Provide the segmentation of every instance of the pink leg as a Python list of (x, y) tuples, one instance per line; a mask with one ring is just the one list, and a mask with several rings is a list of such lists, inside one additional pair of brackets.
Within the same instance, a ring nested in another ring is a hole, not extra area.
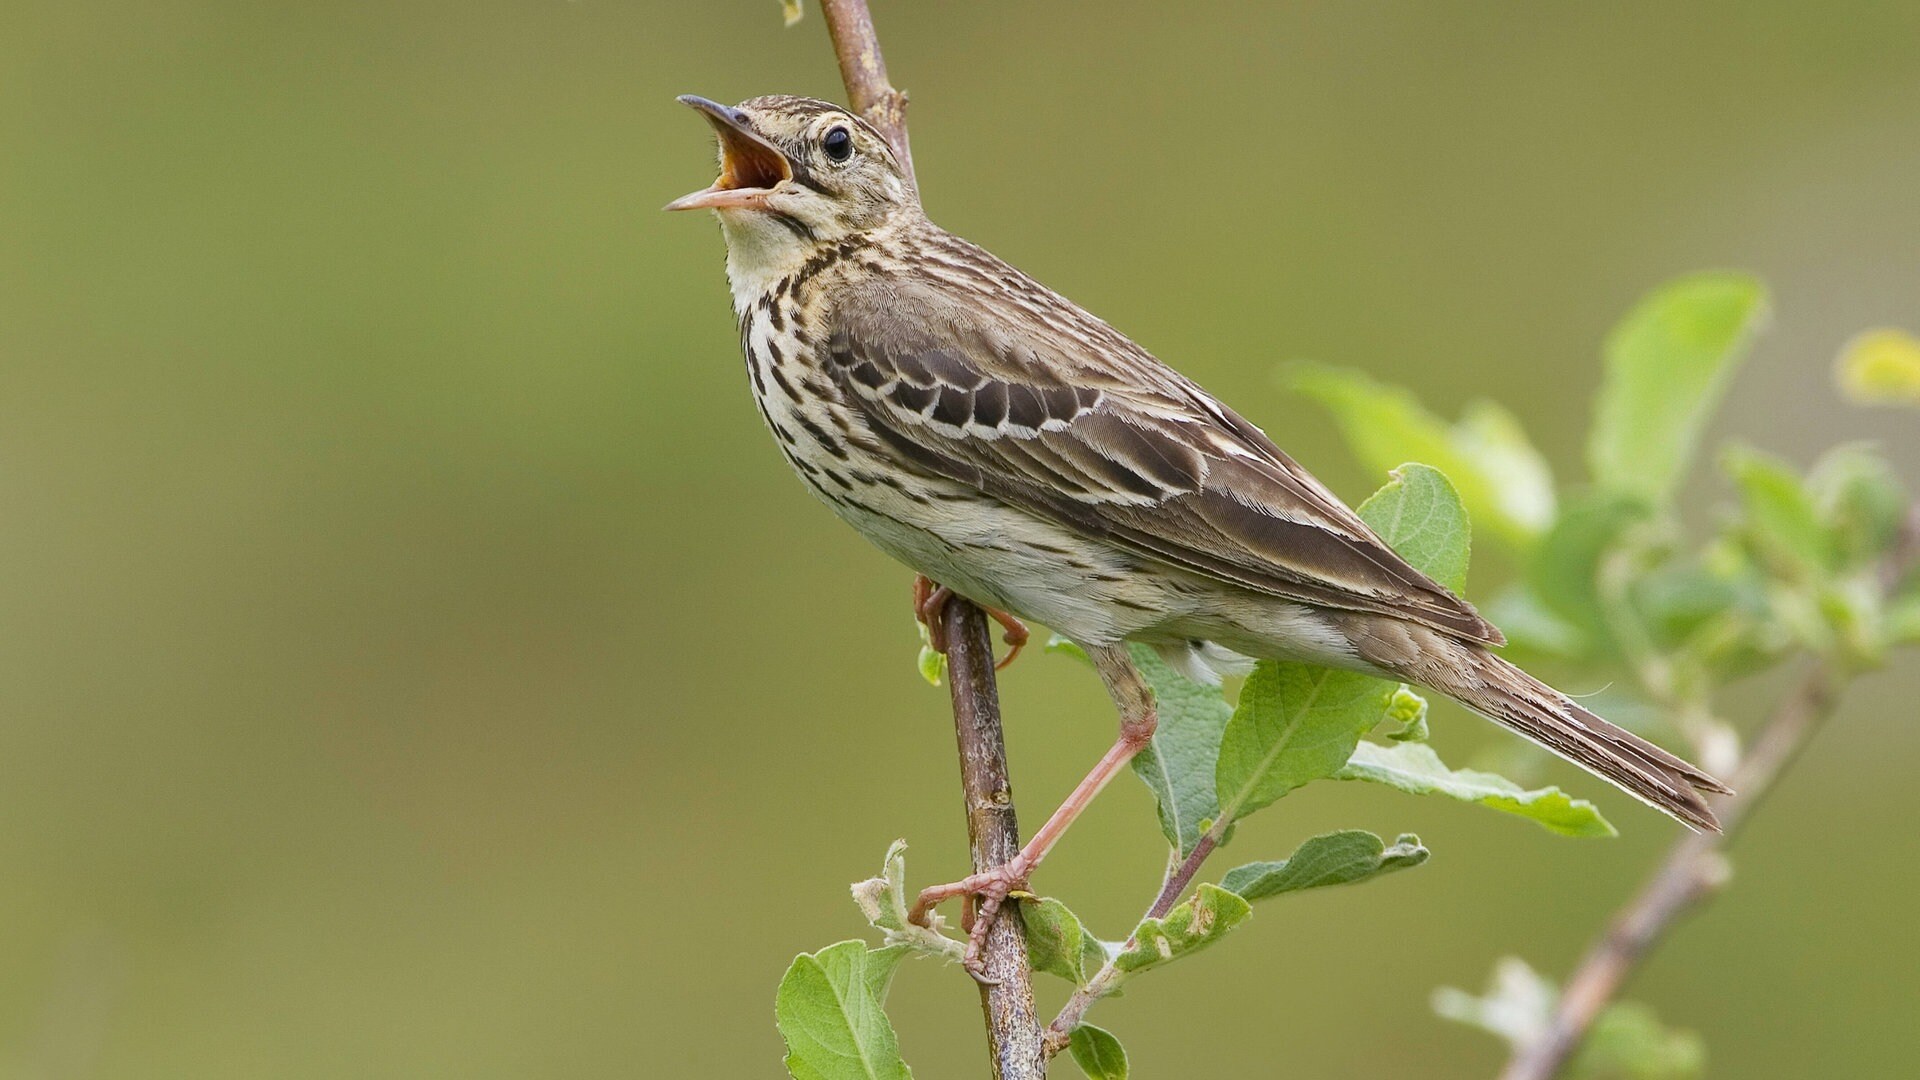
[(979, 956), (988, 929), (1009, 892), (1026, 887), (1028, 877), (1082, 812), (1121, 769), (1150, 742), (1157, 722), (1151, 691), (1133, 665), (1124, 645), (1087, 649), (1121, 714), (1121, 731), (1116, 741), (1014, 858), (1004, 864), (951, 883), (922, 890), (908, 918), (924, 926), (933, 907), (955, 896), (972, 895), (980, 897), (979, 909), (972, 922), (965, 965), (978, 979), (980, 975)]

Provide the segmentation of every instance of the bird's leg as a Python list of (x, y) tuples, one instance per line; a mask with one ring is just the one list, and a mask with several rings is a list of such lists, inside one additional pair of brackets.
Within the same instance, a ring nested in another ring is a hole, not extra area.
[[(916, 618), (927, 627), (929, 645), (937, 652), (946, 653), (944, 625), (941, 615), (944, 606), (955, 594), (945, 586), (937, 585), (924, 575), (916, 575), (913, 588), (913, 599)], [(1004, 630), (1003, 639), (1010, 647), (1010, 652), (994, 666), (996, 670), (1002, 670), (1017, 657), (1030, 638), (1030, 632), (1021, 620), (1005, 611), (982, 605), (983, 611), (997, 622)]]
[(1076, 819), (1119, 771), (1150, 742), (1158, 721), (1152, 692), (1131, 660), (1124, 643), (1086, 649), (1121, 714), (1120, 732), (1116, 741), (1012, 860), (955, 882), (929, 887), (920, 893), (908, 919), (917, 924), (926, 926), (932, 908), (952, 897), (967, 895), (979, 897), (979, 907), (972, 921), (964, 965), (978, 979), (982, 973), (980, 955), (988, 929), (1009, 893), (1026, 887), (1029, 876)]
[(913, 585), (913, 605), (916, 619), (926, 627), (929, 644), (934, 651), (944, 654), (946, 650), (944, 622), (941, 616), (945, 605), (952, 597), (952, 591), (944, 586), (937, 585), (924, 575), (916, 574)]

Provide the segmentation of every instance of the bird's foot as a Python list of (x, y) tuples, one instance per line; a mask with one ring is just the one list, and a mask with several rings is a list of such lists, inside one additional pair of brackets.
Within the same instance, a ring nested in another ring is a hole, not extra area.
[[(936, 651), (944, 654), (948, 650), (942, 614), (946, 605), (955, 595), (947, 586), (937, 585), (924, 575), (915, 575), (913, 601), (916, 618), (926, 627), (930, 646)], [(983, 606), (983, 610), (1003, 628), (1003, 639), (1010, 647), (1009, 653), (996, 664), (996, 670), (1004, 669), (1017, 657), (1030, 638), (1030, 631), (1020, 619), (1000, 609)]]
[(1025, 889), (1033, 865), (1024, 852), (1009, 862), (947, 884), (932, 886), (922, 890), (908, 916), (910, 922), (922, 926), (929, 925), (932, 909), (955, 896), (969, 897), (975, 902), (967, 925), (968, 939), (962, 962), (963, 966), (976, 981), (988, 985), (997, 982), (986, 975), (983, 952), (987, 935), (1010, 894)]

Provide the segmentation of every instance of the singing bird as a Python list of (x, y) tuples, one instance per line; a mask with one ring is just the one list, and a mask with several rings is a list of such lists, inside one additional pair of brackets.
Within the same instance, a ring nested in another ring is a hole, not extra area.
[(852, 112), (825, 101), (793, 96), (759, 96), (732, 107), (686, 95), (719, 135), (720, 178), (666, 208), (715, 211), (727, 246), (726, 266), (753, 395), (780, 450), (809, 489), (880, 549), (932, 581), (980, 604), (1044, 624), (1079, 645), (1091, 659), (1121, 715), (1119, 740), (1010, 864), (922, 893), (917, 913), (955, 894), (980, 896), (975, 943), (1002, 898), (1025, 880), (1075, 816), (1153, 735), (1154, 697), (1128, 654), (1128, 642), (1141, 642), (1195, 675), (1258, 657), (1305, 661), (1410, 682), (1441, 693), (1594, 773), (1698, 831), (1718, 828), (1702, 793), (1729, 790), (1705, 771), (1612, 724), (1493, 653), (1504, 637), (1471, 605), (1400, 558), (1354, 512), (1251, 423), (1110, 326), (997, 257), (933, 224), (923, 212), (912, 175), (880, 132)]

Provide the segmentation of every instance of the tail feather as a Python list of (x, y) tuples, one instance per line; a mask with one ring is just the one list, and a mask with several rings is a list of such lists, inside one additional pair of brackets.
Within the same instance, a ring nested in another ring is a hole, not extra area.
[(1603, 719), (1511, 663), (1480, 648), (1468, 645), (1460, 649), (1471, 657), (1469, 663), (1449, 670), (1434, 688), (1609, 782), (1698, 831), (1719, 832), (1721, 827), (1703, 793), (1731, 794), (1731, 789), (1705, 771), (1646, 740)]

